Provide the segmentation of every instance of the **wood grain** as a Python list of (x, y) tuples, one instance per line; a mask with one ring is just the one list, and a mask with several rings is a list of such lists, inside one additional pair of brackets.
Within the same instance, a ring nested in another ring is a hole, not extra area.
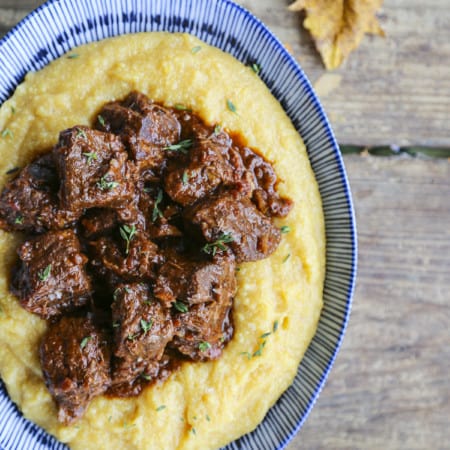
[[(319, 449), (450, 449), (449, 419), (450, 415), (450, 207), (450, 163), (446, 160), (346, 156), (345, 160), (354, 198), (359, 232), (359, 271), (352, 315), (344, 343), (324, 390), (302, 430), (289, 446), (288, 450)], [(408, 144), (450, 146), (450, 9), (448, 0), (387, 0), (379, 18), (387, 34), (387, 39), (366, 37), (361, 46), (341, 69), (333, 72), (341, 78), (322, 100), (340, 142), (365, 145), (390, 144)], [(243, 0), (239, 2), (260, 17), (292, 51), (312, 81), (316, 82), (325, 72), (308, 34), (301, 29), (301, 16), (287, 11), (288, 0)], [(0, 35), (41, 2), (28, 0), (0, 0)]]

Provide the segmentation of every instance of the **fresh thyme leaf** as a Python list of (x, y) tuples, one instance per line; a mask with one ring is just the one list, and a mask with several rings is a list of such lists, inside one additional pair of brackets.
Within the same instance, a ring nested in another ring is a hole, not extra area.
[(14, 222), (16, 224), (22, 224), (24, 219), (22, 216), (18, 216), (18, 218), (17, 216)]
[(188, 176), (188, 172), (186, 169), (183, 173), (182, 177), (182, 181), (183, 185), (186, 185), (188, 182), (189, 177)]
[(201, 50), (201, 46), (196, 46), (191, 49), (192, 54), (196, 54), (197, 53)]
[(100, 180), (101, 181), (97, 182), (97, 186), (102, 190), (111, 190), (115, 188), (119, 185), (119, 183), (115, 181), (109, 181), (105, 178), (108, 176), (104, 175)]
[(82, 138), (86, 139), (86, 134), (84, 130), (80, 128), (76, 128), (77, 132), (76, 138), (77, 137), (84, 137)]
[(246, 358), (250, 360), (252, 358), (252, 354), (249, 352), (241, 352), (240, 355), (244, 355), (248, 357)]
[(214, 135), (218, 135), (222, 130), (222, 128), (220, 124), (216, 124), (215, 128), (214, 129)]
[(14, 106), (9, 107), (11, 108), (11, 113), (14, 114), (16, 113), (16, 110)]
[(79, 54), (73, 53), (69, 55), (68, 54), (67, 59), (75, 59), (79, 57)]
[(2, 132), (1, 134), (2, 138), (5, 138), (9, 136), (9, 137), (13, 138), (14, 136), (13, 132), (8, 128), (5, 128)]
[(286, 255), (282, 262), (283, 263), (284, 263), (290, 258), (291, 254), (290, 253)]
[(168, 146), (163, 148), (165, 150), (175, 151), (179, 151), (184, 154), (188, 154), (188, 149), (191, 147), (193, 142), (192, 139), (188, 139), (184, 140), (179, 142), (179, 143)]
[(231, 234), (227, 233), (222, 233), (217, 240), (211, 243), (207, 243), (201, 250), (210, 255), (211, 253), (214, 257), (217, 252), (218, 249), (222, 251), (228, 250), (225, 244), (230, 243), (234, 241), (234, 239)]
[(209, 342), (203, 341), (198, 346), (199, 350), (202, 352), (204, 352), (211, 348), (211, 344)]
[(166, 405), (160, 405), (160, 406), (156, 408), (157, 413), (158, 412), (164, 410), (166, 407)]
[(144, 332), (144, 335), (151, 329), (153, 324), (153, 320), (151, 319), (148, 321), (144, 321), (146, 320), (141, 319), (140, 323), (141, 327)]
[(98, 158), (98, 156), (96, 152), (86, 152), (82, 154), (87, 158), (87, 163), (90, 164), (93, 160), (97, 160)]
[(252, 356), (254, 357), (257, 356), (261, 356), (262, 354), (262, 352), (265, 346), (267, 341), (265, 340), (263, 340), (260, 344), (258, 348), (253, 354)]
[(175, 103), (174, 108), (181, 111), (186, 111), (191, 112), (192, 110), (192, 109), (182, 104), (176, 104)]
[(143, 373), (142, 372), (141, 377), (147, 381), (151, 381), (152, 379), (151, 375), (148, 375)]
[(128, 256), (130, 243), (136, 233), (136, 229), (135, 225), (130, 226), (126, 225), (125, 225), (121, 227), (120, 227), (119, 231), (121, 236), (126, 242), (126, 253)]
[(210, 422), (208, 421), (212, 421), (211, 420), (208, 414), (206, 414), (206, 417), (205, 415), (207, 421)]
[(105, 127), (105, 121), (103, 117), (104, 116), (98, 115), (97, 118), (99, 123), (104, 127)]
[(38, 274), (39, 279), (44, 282), (45, 281), (49, 278), (51, 271), (52, 265), (50, 264), (46, 266), (44, 270), (39, 273)]
[(286, 234), (290, 232), (291, 230), (289, 226), (285, 225), (280, 228), (280, 232), (283, 234)]
[(267, 332), (263, 334), (259, 337), (262, 339), (264, 339), (271, 335), (271, 332)]
[(112, 328), (116, 328), (120, 327), (120, 322), (114, 322), (112, 326), (114, 327)]
[(129, 334), (127, 337), (128, 340), (133, 341), (139, 336), (139, 333), (134, 333), (136, 334)]
[(258, 75), (259, 74), (261, 70), (261, 66), (260, 65), (256, 63), (252, 63), (251, 68), (252, 69), (254, 73)]
[(157, 198), (156, 198), (152, 213), (152, 221), (155, 222), (158, 218), (162, 218), (163, 217), (163, 213), (162, 212), (159, 208), (159, 206), (163, 199), (163, 193), (162, 189), (159, 189), (158, 191)]
[(196, 429), (193, 427), (191, 430), (191, 431), (195, 436), (196, 434)]
[(180, 301), (175, 301), (173, 304), (174, 308), (179, 311), (179, 312), (184, 313), (188, 312), (188, 306), (182, 302)]
[(279, 324), (278, 320), (276, 320), (273, 325), (273, 333), (277, 332), (279, 325)]
[(83, 338), (80, 344), (80, 348), (83, 349), (85, 348), (88, 342), (88, 341), (92, 339), (92, 336), (87, 336)]
[(234, 113), (237, 113), (237, 111), (236, 107), (230, 99), (227, 99), (227, 106), (230, 111)]

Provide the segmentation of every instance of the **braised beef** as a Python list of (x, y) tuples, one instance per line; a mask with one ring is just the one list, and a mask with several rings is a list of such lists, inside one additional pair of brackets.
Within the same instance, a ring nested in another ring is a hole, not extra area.
[(79, 126), (61, 132), (58, 143), (53, 149), (53, 153), (60, 178), (61, 178), (60, 197), (64, 207), (81, 215), (84, 209), (91, 208), (123, 208), (133, 201), (135, 179), (136, 175), (134, 164), (128, 160), (128, 155), (119, 139), (111, 134), (93, 130), (83, 126)]
[(40, 352), (45, 381), (58, 407), (60, 421), (68, 425), (79, 418), (93, 397), (105, 393), (111, 396), (127, 397), (137, 395), (149, 384), (166, 378), (184, 361), (204, 361), (218, 359), (233, 335), (232, 305), (236, 290), (236, 263), (264, 259), (275, 250), (281, 238), (280, 231), (271, 221), (274, 216), (285, 217), (293, 203), (277, 194), (277, 178), (271, 165), (251, 149), (244, 147), (219, 126), (206, 124), (199, 116), (182, 107), (168, 108), (153, 102), (143, 94), (132, 92), (125, 99), (106, 104), (99, 112), (94, 129), (80, 125), (62, 131), (52, 152), (36, 159), (8, 182), (0, 195), (0, 228), (33, 233), (18, 250), (19, 261), (12, 272), (11, 288), (24, 308), (49, 321), (49, 329), (43, 340)]
[(80, 250), (80, 245), (73, 229), (58, 231), (51, 231), (24, 242), (18, 251), (21, 263), (14, 273), (11, 286), (11, 290), (20, 298), (21, 305), (27, 310), (47, 319), (51, 317), (70, 312), (86, 304), (90, 298), (91, 284), (85, 270), (87, 258)]
[(46, 154), (37, 158), (18, 173), (16, 177), (7, 183), (0, 196), (0, 228), (7, 230), (19, 230), (40, 233), (47, 230), (64, 228), (74, 223), (78, 219), (77, 215), (68, 210), (60, 209), (57, 194), (59, 187), (59, 181), (52, 155)]
[(106, 334), (101, 330), (97, 328), (91, 319), (82, 317), (62, 317), (58, 322), (50, 324), (40, 348), (40, 359), (45, 382), (58, 407), (58, 420), (64, 424), (69, 425), (82, 416), (91, 399), (105, 392), (111, 384), (110, 373), (110, 361), (109, 348)]
[(165, 148), (178, 142), (180, 134), (180, 125), (176, 117), (170, 110), (150, 101), (145, 95), (133, 91), (121, 102), (114, 102), (106, 104), (100, 112), (97, 124), (98, 128), (118, 135), (123, 140), (134, 160), (138, 163), (140, 168), (157, 167), (162, 163), (165, 157)]
[(267, 257), (276, 250), (281, 238), (280, 230), (274, 226), (270, 219), (261, 213), (249, 199), (235, 191), (231, 191), (208, 197), (204, 200), (185, 210), (185, 220), (187, 225), (195, 233), (201, 235), (206, 242), (203, 250), (210, 254), (230, 249), (234, 254), (238, 263), (258, 260)]

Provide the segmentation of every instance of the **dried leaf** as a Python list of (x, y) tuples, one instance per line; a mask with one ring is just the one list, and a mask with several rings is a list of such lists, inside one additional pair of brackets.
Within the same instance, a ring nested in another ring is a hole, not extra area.
[(376, 11), (381, 7), (383, 0), (297, 0), (288, 7), (292, 11), (298, 11), (305, 10), (306, 16), (304, 27), (309, 30), (315, 41), (318, 50), (327, 69), (336, 69), (352, 51), (358, 47), (365, 33), (384, 35), (375, 15)]

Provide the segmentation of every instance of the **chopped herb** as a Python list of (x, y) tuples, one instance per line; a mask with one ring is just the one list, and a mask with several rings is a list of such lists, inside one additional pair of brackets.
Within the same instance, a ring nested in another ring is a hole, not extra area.
[(75, 59), (79, 57), (79, 55), (75, 53), (73, 53), (69, 55), (68, 54), (67, 59)]
[(236, 272), (240, 272), (240, 267), (236, 267), (235, 270)]
[(248, 357), (246, 358), (250, 360), (252, 358), (252, 354), (249, 352), (241, 352), (240, 355), (244, 355)]
[(220, 124), (216, 124), (215, 128), (214, 129), (214, 135), (218, 135), (222, 130), (222, 128)]
[(90, 164), (93, 160), (97, 160), (98, 156), (96, 152), (86, 152), (82, 154), (87, 158), (87, 163)]
[(147, 374), (142, 373), (141, 376), (141, 377), (147, 381), (151, 381), (152, 380), (152, 376)]
[(289, 226), (285, 225), (280, 228), (280, 232), (283, 234), (286, 234), (290, 232), (291, 230)]
[(104, 116), (98, 115), (97, 118), (99, 123), (104, 127), (105, 127), (105, 121), (103, 117)]
[(163, 193), (162, 189), (159, 189), (155, 203), (153, 208), (152, 217), (152, 221), (155, 222), (158, 218), (162, 218), (163, 216), (163, 214), (159, 208), (159, 204), (162, 202), (163, 198)]
[(88, 341), (92, 339), (92, 336), (87, 336), (83, 338), (80, 344), (80, 348), (83, 349), (85, 348), (88, 342)]
[(182, 313), (184, 313), (188, 312), (188, 306), (182, 302), (180, 301), (175, 301), (173, 304), (173, 305), (175, 308), (177, 310)]
[(211, 344), (209, 342), (203, 341), (198, 346), (199, 350), (202, 352), (204, 352), (211, 348)]
[(77, 133), (76, 137), (84, 137), (82, 138), (86, 139), (86, 134), (84, 130), (80, 128), (75, 128), (77, 129)]
[(196, 429), (193, 427), (191, 430), (191, 431), (195, 436), (196, 434)]
[(189, 175), (188, 177), (188, 172), (186, 169), (183, 173), (182, 177), (182, 181), (183, 185), (186, 185), (188, 183)]
[(126, 429), (127, 429), (137, 426), (134, 423), (128, 424), (125, 422), (124, 421), (123, 427)]
[(45, 281), (49, 278), (51, 271), (51, 269), (52, 265), (50, 264), (46, 266), (45, 269), (38, 274), (39, 279), (44, 282)]
[(136, 334), (129, 334), (127, 337), (128, 340), (133, 341), (139, 336), (139, 333), (134, 333)]
[(196, 54), (197, 53), (201, 50), (201, 46), (196, 46), (191, 49), (192, 54)]
[(130, 288), (126, 287), (124, 287), (125, 292), (127, 293), (131, 293), (132, 292)]
[(24, 219), (22, 216), (18, 216), (15, 220), (14, 223), (17, 224), (22, 224)]
[(11, 113), (14, 114), (16, 113), (16, 110), (14, 106), (9, 107), (11, 108)]
[(153, 324), (153, 320), (151, 319), (148, 321), (144, 321), (146, 320), (141, 319), (140, 323), (141, 327), (144, 332), (144, 335), (151, 329)]
[(119, 185), (119, 183), (115, 181), (108, 181), (106, 178), (107, 175), (104, 175), (97, 184), (98, 187), (102, 190), (111, 190), (115, 188)]
[(205, 415), (207, 421), (210, 422), (208, 421), (212, 421), (211, 420), (208, 414), (206, 414), (206, 417)]
[(254, 62), (251, 66), (251, 67), (255, 74), (259, 74), (260, 70), (261, 70), (261, 66), (259, 64), (255, 63)]
[(284, 263), (290, 258), (291, 254), (290, 253), (286, 255), (282, 262), (283, 263)]
[(135, 235), (136, 233), (136, 229), (135, 225), (130, 226), (126, 225), (120, 227), (120, 234), (122, 238), (126, 241), (126, 249), (125, 251), (128, 256), (129, 250), (129, 246), (131, 241)]
[(120, 327), (120, 322), (114, 322), (112, 326), (114, 327), (112, 328), (116, 328)]
[(8, 128), (5, 128), (2, 132), (1, 134), (2, 138), (6, 138), (8, 136), (12, 138), (14, 137), (14, 135), (12, 131)]
[(192, 139), (188, 139), (184, 140), (179, 142), (180, 143), (169, 145), (171, 146), (164, 147), (164, 150), (177, 151), (179, 151), (184, 154), (187, 154), (188, 152), (187, 150), (191, 147), (193, 142)]
[(263, 334), (259, 337), (262, 339), (264, 339), (271, 335), (272, 332), (267, 332)]
[(186, 111), (190, 112), (192, 111), (191, 108), (188, 107), (182, 104), (176, 104), (175, 103), (174, 108), (181, 111)]
[(237, 113), (237, 111), (236, 107), (230, 99), (227, 99), (227, 106), (230, 111), (234, 113)]
[(224, 342), (226, 338), (225, 335), (222, 335), (221, 339), (220, 337), (220, 342), (223, 343)]
[(6, 173), (8, 175), (12, 174), (20, 170), (20, 168), (19, 167), (15, 167), (13, 168), (8, 170)]
[(225, 251), (227, 248), (224, 244), (230, 243), (234, 241), (234, 238), (228, 233), (222, 233), (217, 240), (211, 243), (207, 243), (202, 249), (205, 253), (214, 255), (216, 254), (218, 249), (222, 250), (220, 251)]
[(257, 356), (261, 356), (262, 354), (262, 352), (265, 346), (267, 341), (265, 340), (263, 340), (260, 344), (258, 348), (253, 354), (252, 356), (254, 357)]
[(164, 410), (166, 407), (166, 405), (160, 405), (160, 406), (156, 408), (157, 413), (158, 412)]
[(278, 320), (276, 320), (273, 325), (273, 333), (274, 333), (278, 330), (279, 324)]

